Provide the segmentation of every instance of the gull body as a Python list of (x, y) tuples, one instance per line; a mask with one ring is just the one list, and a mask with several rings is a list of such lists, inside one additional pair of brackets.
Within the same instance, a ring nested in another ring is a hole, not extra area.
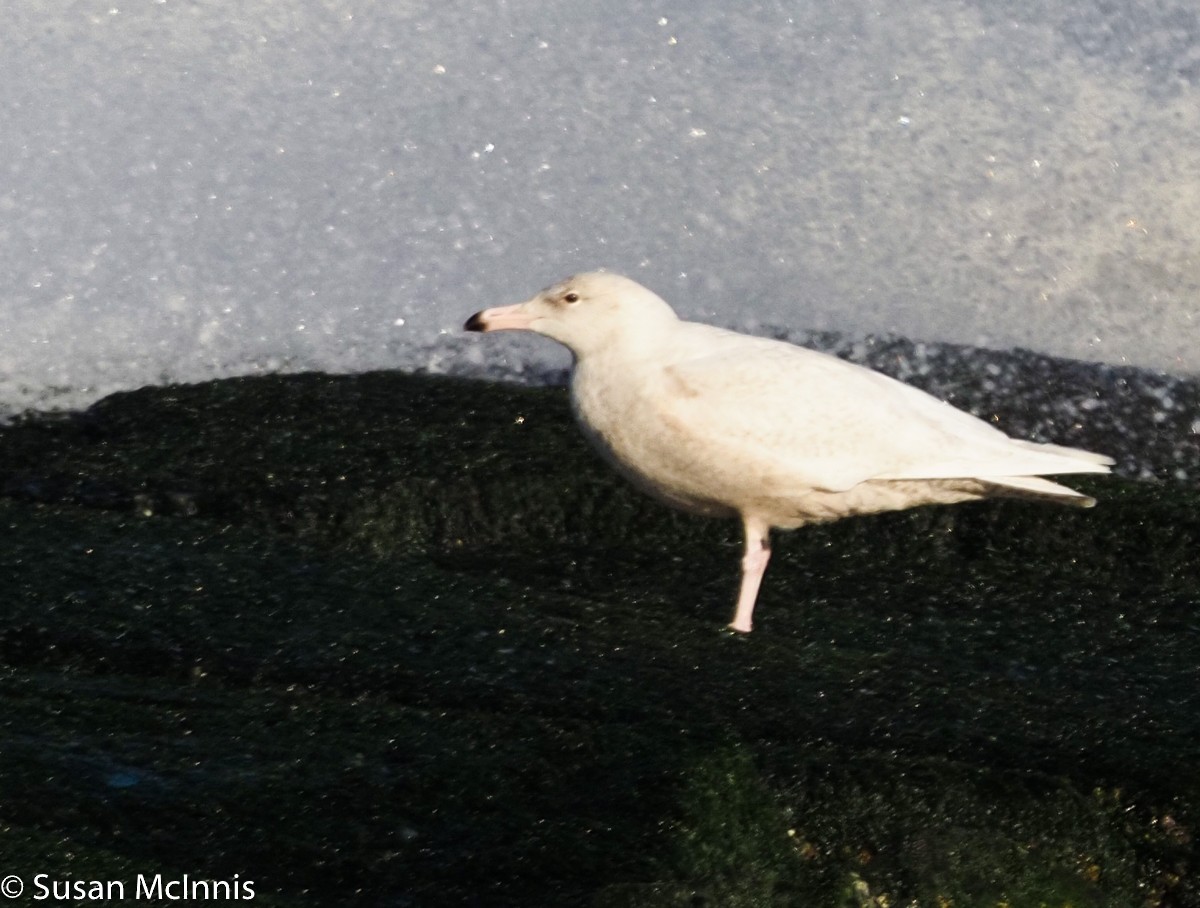
[(1112, 459), (1083, 450), (1012, 439), (993, 426), (902, 382), (828, 355), (786, 343), (680, 319), (663, 299), (630, 279), (601, 271), (572, 276), (520, 304), (483, 310), (467, 319), (467, 331), (530, 330), (560, 341), (575, 355), (570, 390), (574, 413), (586, 437), (616, 469), (638, 487), (669, 505), (700, 515), (740, 518), (745, 534), (741, 584), (731, 629), (749, 633), (758, 590), (770, 556), (770, 528), (790, 529), (858, 514), (995, 497), (1029, 498), (1087, 507), (1095, 500), (1041, 476), (1072, 473), (1107, 473)]

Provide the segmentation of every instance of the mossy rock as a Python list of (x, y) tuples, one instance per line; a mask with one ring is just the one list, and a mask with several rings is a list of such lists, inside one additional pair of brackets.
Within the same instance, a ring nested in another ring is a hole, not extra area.
[(1194, 838), (1200, 758), (1200, 558), (1200, 495), (1190, 488), (1095, 479), (1079, 484), (1102, 501), (1090, 512), (1005, 501), (849, 520), (780, 537), (763, 592), (758, 630), (747, 639), (721, 633), (737, 582), (737, 527), (669, 513), (623, 486), (581, 444), (561, 392), (380, 373), (246, 379), (118, 394), (78, 416), (29, 418), (0, 432), (0, 730), (0, 852), (13, 872), (95, 878), (157, 872), (255, 880), (256, 901), (276, 905), (882, 906), (1200, 906)]

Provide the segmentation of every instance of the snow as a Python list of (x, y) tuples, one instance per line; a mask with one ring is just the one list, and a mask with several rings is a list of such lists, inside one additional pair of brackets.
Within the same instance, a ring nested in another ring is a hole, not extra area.
[[(1200, 220), (1199, 16), (1184, 2), (1123, 0), (1107, 10), (1027, 3), (793, 4), (602, 0), (589, 4), (423, 2), (202, 5), (160, 0), (126, 5), (23, 2), (5, 12), (5, 76), (0, 82), (0, 411), (83, 404), (120, 387), (281, 369), (456, 368), (471, 365), (471, 347), (452, 338), (469, 312), (522, 299), (563, 275), (602, 266), (629, 274), (670, 300), (692, 301), (684, 316), (732, 326), (769, 325), (1012, 347), (1178, 372), (1200, 372), (1200, 266), (1194, 231)], [(561, 362), (548, 343), (508, 347), (513, 372)]]

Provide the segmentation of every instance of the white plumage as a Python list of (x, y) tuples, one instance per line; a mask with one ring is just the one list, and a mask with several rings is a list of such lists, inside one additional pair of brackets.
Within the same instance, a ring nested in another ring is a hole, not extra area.
[(571, 386), (574, 411), (586, 436), (621, 473), (648, 493), (682, 510), (713, 516), (740, 516), (746, 535), (741, 588), (731, 629), (747, 633), (769, 550), (770, 527), (792, 528), (851, 515), (991, 497), (1023, 497), (1090, 507), (1095, 500), (1040, 476), (1070, 473), (1108, 473), (1111, 458), (1081, 450), (1012, 439), (994, 427), (919, 390), (868, 369), (794, 345), (679, 319), (664, 300), (628, 278), (596, 271), (571, 277), (521, 304), (478, 312), (465, 323), (468, 330), (526, 329), (544, 334), (568, 346), (576, 357)]

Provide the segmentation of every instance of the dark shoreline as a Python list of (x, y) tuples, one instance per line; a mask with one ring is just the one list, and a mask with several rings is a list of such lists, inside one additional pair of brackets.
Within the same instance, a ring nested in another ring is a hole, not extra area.
[[(737, 527), (671, 514), (622, 486), (586, 449), (570, 421), (563, 391), (383, 372), (355, 376), (289, 375), (144, 389), (109, 397), (80, 414), (26, 417), (0, 431), (0, 697), (4, 697), (0, 847), (14, 873), (132, 880), (139, 873), (255, 881), (255, 902), (271, 905), (838, 905), (904, 903), (1200, 906), (1195, 842), (1200, 758), (1200, 496), (1191, 482), (1071, 477), (1101, 502), (1089, 512), (1004, 502), (886, 514), (782, 535), (764, 588), (759, 629), (747, 640), (720, 634), (736, 579)], [(954, 386), (955, 402), (991, 412), (1015, 435), (1023, 418), (1058, 441), (1108, 451), (1127, 429), (1174, 427), (1135, 404), (1153, 389), (1117, 369), (1099, 400), (1129, 402), (1111, 418), (1087, 409), (1081, 427), (1052, 401), (1082, 399), (1034, 361), (1018, 383), (982, 368), (986, 384)], [(920, 377), (925, 355), (877, 342), (866, 352)], [(1168, 479), (1179, 447), (1155, 438), (1138, 445)]]

